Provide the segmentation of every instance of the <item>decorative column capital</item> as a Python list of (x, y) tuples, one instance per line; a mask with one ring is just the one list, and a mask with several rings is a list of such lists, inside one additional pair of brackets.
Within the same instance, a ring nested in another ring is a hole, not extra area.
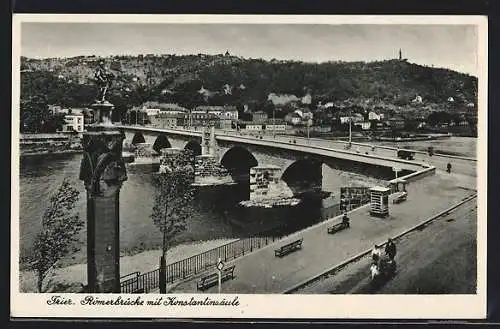
[(120, 188), (122, 184), (127, 178), (125, 163), (122, 157), (122, 143), (125, 137), (123, 132), (104, 127), (94, 126), (92, 130), (83, 134), (83, 145), (84, 153), (81, 165), (80, 174), (80, 180), (84, 181), (87, 190), (93, 195), (107, 196), (112, 195)]

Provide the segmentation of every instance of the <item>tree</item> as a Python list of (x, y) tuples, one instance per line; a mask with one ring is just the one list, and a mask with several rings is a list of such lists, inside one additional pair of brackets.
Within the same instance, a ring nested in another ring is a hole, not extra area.
[(57, 114), (55, 115), (50, 115), (46, 118), (44, 123), (41, 128), (41, 132), (48, 133), (53, 133), (59, 131), (57, 130), (62, 130), (62, 128), (65, 123), (65, 118), (64, 114)]
[(194, 171), (189, 157), (185, 152), (180, 154), (170, 155), (162, 159), (159, 173), (154, 174), (153, 182), (156, 187), (156, 192), (152, 215), (153, 222), (159, 229), (163, 235), (162, 250), (162, 255), (160, 261), (160, 293), (166, 293), (166, 264), (165, 257), (168, 249), (168, 245), (175, 236), (186, 229), (186, 220), (192, 213), (192, 203), (194, 196), (194, 188), (191, 184), (194, 179)]
[(37, 275), (37, 284), (38, 292), (42, 292), (42, 287), (43, 281), (49, 270), (54, 267), (59, 260), (72, 252), (78, 251), (74, 244), (78, 241), (78, 234), (81, 230), (83, 226), (83, 221), (81, 221), (78, 214), (74, 214), (72, 211), (79, 196), (79, 191), (71, 185), (67, 179), (64, 179), (58, 190), (52, 197), (42, 219), (42, 228), (35, 238), (33, 249), (33, 260), (30, 264), (31, 269), (35, 271)]
[(26, 99), (21, 99), (20, 106), (20, 128), (21, 132), (30, 132), (37, 133), (41, 130), (43, 125), (50, 115), (46, 99), (43, 97), (34, 96)]

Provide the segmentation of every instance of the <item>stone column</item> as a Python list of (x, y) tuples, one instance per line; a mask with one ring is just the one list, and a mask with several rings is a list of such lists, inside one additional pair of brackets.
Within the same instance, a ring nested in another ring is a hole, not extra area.
[(119, 218), (119, 195), (122, 184), (127, 178), (125, 165), (122, 155), (122, 144), (125, 137), (124, 133), (117, 130), (110, 124), (110, 115), (105, 107), (99, 107), (100, 123), (88, 127), (83, 136), (83, 147), (84, 151), (80, 173), (80, 180), (83, 180), (87, 191), (87, 256), (88, 286), (89, 292), (106, 293), (120, 293), (120, 265)]

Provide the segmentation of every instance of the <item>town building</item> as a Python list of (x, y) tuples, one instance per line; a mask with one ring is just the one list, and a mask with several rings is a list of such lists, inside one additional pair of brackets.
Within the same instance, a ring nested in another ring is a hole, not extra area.
[(239, 121), (238, 125), (240, 128), (241, 129), (249, 131), (262, 131), (264, 126), (261, 122), (245, 121)]
[(64, 116), (64, 120), (65, 122), (62, 127), (62, 132), (79, 132), (79, 133), (84, 131), (84, 118), (83, 114), (68, 114)]
[(377, 112), (371, 111), (368, 114), (368, 120), (372, 121), (375, 120), (379, 121), (384, 119), (384, 114), (380, 113), (380, 114), (375, 113)]
[(353, 113), (351, 117), (347, 116), (342, 116), (339, 118), (341, 124), (345, 124), (349, 123), (350, 117), (352, 121), (351, 122), (353, 123), (360, 122), (364, 121), (364, 118), (362, 114), (357, 113)]
[(332, 131), (332, 127), (330, 126), (322, 126), (318, 125), (320, 126), (311, 126), (310, 128), (310, 132), (326, 133), (330, 133)]
[(361, 122), (357, 122), (353, 124), (356, 126), (357, 126), (361, 127), (362, 130), (369, 130), (371, 127), (371, 122), (369, 121), (363, 121)]
[(189, 116), (188, 114), (187, 126), (190, 127), (196, 127), (194, 128), (211, 126), (220, 127), (220, 118), (216, 115), (212, 113), (208, 113), (203, 111), (192, 111)]
[(225, 130), (231, 130), (233, 127), (233, 120), (229, 119), (219, 118), (219, 126), (215, 128), (217, 128)]
[(262, 111), (257, 111), (252, 114), (252, 121), (256, 122), (259, 121), (264, 121), (268, 119), (268, 114), (266, 112)]
[(156, 115), (151, 117), (150, 116), (151, 123), (153, 126), (161, 128), (169, 128), (174, 129), (180, 126), (184, 126), (185, 120), (186, 115), (183, 113), (160, 113)]
[(302, 120), (302, 118), (297, 113), (293, 112), (292, 113), (288, 113), (285, 117), (285, 121), (289, 123), (294, 126), (299, 124)]
[(403, 129), (405, 125), (405, 121), (403, 118), (396, 116), (395, 117), (387, 119), (385, 122), (386, 122), (386, 125), (393, 129)]
[(223, 119), (238, 120), (239, 116), (238, 115), (238, 110), (233, 106), (198, 106), (191, 112), (196, 113), (207, 113), (215, 115), (221, 119)]
[(145, 108), (147, 109), (142, 109), (142, 111), (146, 113), (148, 117), (154, 116), (159, 114), (161, 110), (158, 108)]
[(167, 103), (165, 104), (161, 104), (160, 113), (169, 113), (174, 114), (185, 113), (189, 111), (185, 108), (176, 104), (171, 103)]
[(282, 119), (274, 119), (269, 120), (269, 119), (265, 122), (264, 127), (264, 129), (267, 131), (280, 131), (282, 132), (287, 130), (287, 123)]
[(391, 129), (383, 122), (379, 121), (373, 121), (370, 128), (372, 129), (370, 130), (383, 131), (387, 131)]
[(414, 103), (421, 103), (423, 102), (423, 98), (419, 95), (418, 95), (411, 101)]

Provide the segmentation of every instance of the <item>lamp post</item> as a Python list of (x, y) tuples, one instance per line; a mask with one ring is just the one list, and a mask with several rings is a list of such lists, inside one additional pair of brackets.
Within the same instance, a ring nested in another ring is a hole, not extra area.
[(306, 124), (307, 136), (307, 140), (308, 146), (310, 143), (310, 127), (312, 124), (312, 114), (308, 112), (306, 115)]
[(352, 137), (352, 111), (350, 108), (349, 113), (349, 145), (348, 143), (349, 148), (351, 147)]
[(276, 123), (275, 125), (275, 109), (273, 106), (273, 139), (277, 138), (276, 137), (275, 128)]

